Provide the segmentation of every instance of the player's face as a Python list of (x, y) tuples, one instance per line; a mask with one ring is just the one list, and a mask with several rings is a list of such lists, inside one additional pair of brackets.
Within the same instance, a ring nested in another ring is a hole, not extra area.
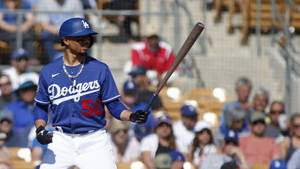
[(91, 43), (91, 39), (90, 35), (85, 35), (87, 36), (70, 37), (67, 37), (65, 43), (72, 51), (73, 53), (80, 54), (86, 53), (88, 49), (89, 48)]

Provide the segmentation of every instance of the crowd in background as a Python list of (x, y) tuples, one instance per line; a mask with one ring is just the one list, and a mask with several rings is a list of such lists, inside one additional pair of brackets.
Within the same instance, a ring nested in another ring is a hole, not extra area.
[[(242, 77), (235, 82), (236, 100), (225, 105), (221, 113), (220, 125), (215, 127), (210, 123), (200, 119), (200, 113), (195, 105), (188, 104), (180, 105), (181, 118), (177, 121), (172, 120), (159, 97), (154, 102), (148, 120), (145, 124), (132, 124), (128, 122), (122, 122), (113, 118), (106, 111), (107, 124), (106, 128), (110, 134), (112, 148), (117, 162), (127, 163), (138, 160), (142, 161), (148, 169), (161, 169), (165, 168), (182, 169), (184, 162), (188, 161), (198, 169), (240, 168), (249, 169), (258, 164), (264, 164), (273, 169), (300, 169), (300, 113), (294, 113), (289, 117), (285, 112), (285, 103), (277, 100), (270, 100), (270, 94), (263, 86), (254, 91), (251, 81), (247, 77)], [(11, 66), (5, 70), (1, 70), (0, 83), (0, 167), (14, 168), (6, 147), (27, 147), (31, 149), (32, 160), (40, 161), (48, 146), (43, 146), (35, 139), (33, 115), (34, 99), (37, 88), (38, 74), (27, 69), (28, 64), (37, 63), (35, 51), (32, 44), (34, 31), (34, 23), (39, 22), (42, 28), (40, 37), (47, 54), (52, 60), (63, 55), (55, 47), (55, 43), (59, 43), (58, 28), (63, 21), (71, 17), (84, 16), (80, 14), (39, 14), (35, 16), (31, 13), (24, 15), (21, 30), (24, 35), (24, 48), (16, 49), (16, 44), (17, 18), (15, 14), (8, 14), (0, 13), (0, 40), (7, 42), (11, 50)], [(120, 88), (121, 100), (128, 108), (133, 111), (144, 108), (154, 92), (149, 88), (157, 84), (165, 74), (174, 60), (174, 55), (171, 46), (165, 42), (161, 41), (159, 35), (153, 34), (145, 39), (132, 45), (131, 56), (132, 68), (128, 74), (128, 78)], [(0, 9), (29, 9), (49, 11), (53, 10), (68, 11), (96, 8), (96, 1), (86, 0), (23, 0), (0, 0)], [(119, 16), (110, 19), (120, 27), (120, 36), (126, 39), (133, 37), (129, 24), (136, 19)], [(106, 0), (103, 9), (134, 9), (137, 1), (130, 1), (127, 6), (121, 5), (123, 1)], [(149, 79), (147, 73), (155, 71), (155, 79)], [(47, 128), (51, 131), (51, 122)], [(93, 16), (85, 16), (92, 20)], [(252, 92), (253, 98), (249, 98)]]

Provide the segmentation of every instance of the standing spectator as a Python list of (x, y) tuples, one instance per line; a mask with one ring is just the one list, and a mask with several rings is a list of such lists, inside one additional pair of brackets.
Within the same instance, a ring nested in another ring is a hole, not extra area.
[(225, 123), (224, 125), (221, 125), (215, 130), (214, 135), (214, 140), (216, 145), (218, 146), (222, 146), (224, 143), (224, 139), (225, 135), (231, 131), (237, 134), (237, 135), (249, 133), (248, 124), (246, 120), (246, 114), (245, 110), (241, 108), (242, 107), (235, 105), (233, 105), (226, 109), (224, 113)]
[(279, 145), (277, 144), (273, 138), (265, 136), (265, 130), (266, 126), (265, 121), (265, 113), (256, 111), (251, 114), (250, 120), (251, 124), (250, 125), (251, 133), (245, 136), (241, 136), (239, 139), (240, 147), (245, 156), (247, 160), (251, 165), (258, 164), (268, 164), (274, 159), (281, 158), (281, 154)]
[(128, 131), (130, 127), (130, 122), (121, 121), (113, 118), (110, 123), (109, 131), (111, 135), (112, 147), (113, 152), (116, 158), (116, 162), (128, 163), (139, 160), (140, 156), (140, 144), (135, 137), (131, 137), (128, 135)]
[(14, 51), (13, 52), (11, 56), (12, 60), (11, 61), (11, 67), (4, 70), (3, 69), (3, 74), (4, 74), (8, 75), (11, 81), (13, 90), (15, 90), (23, 83), (30, 80), (31, 81), (33, 81), (36, 85), (38, 82), (39, 76), (37, 73), (29, 71), (27, 68), (28, 64), (28, 57), (29, 53), (25, 50), (21, 48)]
[[(177, 159), (178, 161), (182, 161), (186, 160), (184, 159), (182, 154), (176, 151), (175, 136), (174, 138), (172, 127), (172, 123), (171, 118), (167, 115), (164, 114), (157, 118), (157, 124), (155, 128), (155, 133), (147, 136), (146, 137), (142, 139), (141, 146), (141, 158), (144, 163), (148, 169), (159, 169), (176, 167), (183, 168), (183, 163), (176, 163)], [(181, 158), (172, 158), (172, 153)], [(177, 166), (177, 165), (181, 165), (182, 166)]]
[(270, 123), (266, 125), (266, 130), (265, 135), (271, 137), (276, 138), (280, 136), (281, 135), (281, 131), (279, 123), (279, 116), (285, 113), (284, 110), (284, 103), (279, 101), (273, 101), (271, 104), (269, 114), (268, 114), (270, 119)]
[[(81, 17), (84, 15), (81, 13), (58, 13), (54, 12), (56, 13), (42, 13), (37, 16), (37, 20), (41, 25), (42, 29), (41, 36), (41, 40), (46, 51), (51, 61), (55, 59), (55, 57), (59, 57), (60, 53), (55, 47), (55, 43), (59, 43), (60, 41), (58, 34), (61, 24), (66, 20), (73, 17)], [(82, 11), (83, 9), (81, 2), (78, 0), (41, 0), (38, 6), (38, 10), (41, 11), (58, 11), (67, 12)], [(62, 53), (61, 56), (63, 55)]]
[(193, 142), (191, 146), (190, 146), (188, 158), (190, 162), (192, 162), (197, 168), (201, 168), (203, 158), (206, 156), (217, 153), (217, 148), (214, 144), (213, 141), (213, 137), (212, 132), (209, 125), (198, 123), (195, 127), (195, 131), (196, 133), (193, 139)]
[[(152, 96), (154, 92), (148, 89), (148, 80), (146, 74), (146, 70), (144, 66), (137, 66), (133, 68), (133, 69), (129, 74), (134, 82), (138, 85), (138, 96), (137, 100), (144, 103), (148, 103), (149, 100)], [(152, 110), (154, 111), (161, 110), (163, 109), (163, 105), (161, 100), (159, 96), (155, 98), (152, 104)]]
[[(159, 36), (155, 34), (151, 34), (153, 35), (148, 36), (146, 40), (141, 42), (135, 43), (132, 45), (131, 54), (131, 60), (133, 67), (140, 65), (140, 66), (144, 66), (146, 70), (153, 70), (157, 72), (158, 76), (157, 78), (158, 82), (161, 81), (162, 78), (169, 69), (171, 66), (173, 62), (175, 57), (172, 48), (168, 43), (161, 41)], [(172, 74), (171, 78), (176, 77), (177, 71)]]
[(13, 129), (22, 139), (21, 144), (18, 146), (23, 147), (28, 147), (28, 136), (31, 128), (33, 127), (34, 123), (33, 115), (34, 99), (36, 93), (37, 85), (36, 85), (31, 81), (27, 81), (22, 84), (19, 87), (16, 92), (19, 98), (19, 100), (15, 102), (13, 102), (7, 105), (4, 109), (9, 110), (13, 112), (14, 121), (14, 125)]
[[(34, 22), (34, 17), (33, 13), (29, 12), (24, 14), (22, 17), (22, 21), (21, 25), (17, 25), (17, 14), (15, 13), (4, 13), (0, 12), (0, 39), (8, 43), (9, 46), (11, 50), (12, 51), (16, 50), (16, 39), (18, 28), (19, 27), (20, 27), (23, 39), (24, 48), (28, 50), (29, 51), (29, 55), (31, 60), (35, 60), (35, 49), (33, 44), (34, 32), (33, 28)], [(8, 10), (12, 10), (21, 9), (27, 10), (31, 9), (30, 4), (24, 1), (20, 0), (3, 0), (1, 1), (0, 2), (0, 9)]]
[(195, 134), (195, 128), (196, 124), (200, 125), (204, 125), (209, 126), (209, 123), (202, 120), (201, 121), (199, 120), (198, 122), (198, 113), (195, 107), (191, 105), (186, 105), (188, 104), (181, 106), (181, 119), (175, 123), (174, 124), (173, 126), (175, 138), (176, 138), (176, 143), (178, 147), (178, 150), (186, 155), (188, 154), (188, 149), (190, 145), (191, 147)]
[(296, 113), (292, 115), (290, 119), (290, 127), (291, 137), (286, 139), (281, 142), (281, 149), (283, 154), (283, 158), (288, 162), (292, 155), (296, 150), (300, 148), (300, 114), (298, 113)]
[(224, 113), (229, 107), (234, 106), (238, 106), (242, 108), (242, 109), (246, 111), (246, 120), (249, 121), (250, 117), (250, 115), (253, 110), (251, 110), (251, 105), (248, 100), (249, 97), (251, 92), (252, 86), (251, 82), (248, 78), (244, 77), (242, 77), (237, 80), (235, 85), (235, 89), (237, 96), (237, 100), (226, 104), (223, 108), (221, 115), (221, 125), (225, 123), (224, 114)]
[(0, 100), (0, 110), (2, 110), (6, 104), (10, 103), (11, 102), (16, 101), (16, 97), (14, 92), (12, 92), (12, 87), (11, 82), (9, 76), (4, 74), (0, 74), (0, 89), (1, 93)]

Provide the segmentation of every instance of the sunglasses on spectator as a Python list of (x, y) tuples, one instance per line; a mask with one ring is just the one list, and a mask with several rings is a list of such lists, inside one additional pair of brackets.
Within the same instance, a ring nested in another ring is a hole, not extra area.
[(253, 122), (252, 121), (252, 125), (255, 125), (261, 123), (261, 124), (265, 124), (265, 121), (263, 120), (258, 120)]
[(0, 83), (0, 87), (3, 86), (12, 84), (10, 83), (12, 82), (7, 82), (5, 83)]
[(273, 110), (270, 111), (271, 114), (276, 114), (274, 113), (279, 114), (281, 114), (285, 112), (282, 110), (277, 111)]
[(300, 124), (297, 124), (293, 125), (293, 128), (298, 129), (300, 128)]

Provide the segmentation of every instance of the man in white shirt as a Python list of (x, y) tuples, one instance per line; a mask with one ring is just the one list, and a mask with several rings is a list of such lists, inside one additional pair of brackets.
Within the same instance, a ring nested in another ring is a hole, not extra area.
[(28, 52), (22, 48), (21, 48), (14, 50), (11, 56), (11, 67), (4, 70), (3, 69), (3, 74), (4, 74), (8, 75), (11, 81), (12, 85), (12, 89), (15, 90), (23, 83), (27, 81), (31, 81), (35, 83), (37, 86), (38, 82), (39, 76), (36, 72), (32, 72), (28, 71), (27, 67), (28, 65)]
[(183, 105), (181, 108), (181, 120), (180, 120), (173, 124), (173, 128), (177, 146), (178, 150), (186, 155), (188, 152), (188, 148), (192, 143), (195, 134), (194, 127), (195, 127), (197, 123), (203, 123), (198, 125), (206, 125), (210, 126), (210, 124), (208, 122), (201, 120), (198, 121), (198, 115), (197, 111), (195, 107), (191, 105)]

